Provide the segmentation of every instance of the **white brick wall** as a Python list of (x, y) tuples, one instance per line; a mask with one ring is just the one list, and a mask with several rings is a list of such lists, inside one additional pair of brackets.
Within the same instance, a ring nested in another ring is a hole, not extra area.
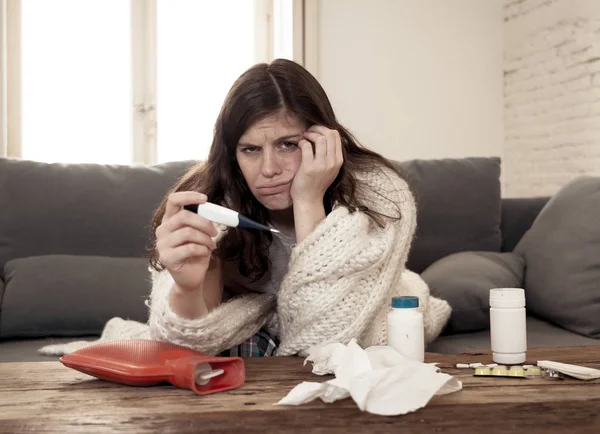
[(505, 148), (503, 164), (503, 195), (513, 197), (551, 195), (568, 181), (582, 174), (600, 175), (600, 0), (505, 0), (504, 10), (505, 22)]

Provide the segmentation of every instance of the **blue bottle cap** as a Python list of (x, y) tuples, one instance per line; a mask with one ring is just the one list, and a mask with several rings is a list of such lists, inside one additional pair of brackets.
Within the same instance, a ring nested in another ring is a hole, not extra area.
[(402, 296), (398, 297), (392, 297), (392, 308), (418, 308), (419, 304), (419, 300), (418, 297), (412, 296)]

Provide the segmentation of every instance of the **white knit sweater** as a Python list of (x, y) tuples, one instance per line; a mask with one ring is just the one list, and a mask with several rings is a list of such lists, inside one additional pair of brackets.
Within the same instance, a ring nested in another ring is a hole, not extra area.
[(450, 316), (450, 307), (446, 302), (429, 295), (428, 287), (418, 275), (405, 269), (405, 264), (416, 226), (416, 209), (414, 199), (406, 183), (388, 168), (377, 168), (359, 176), (360, 184), (358, 193), (366, 206), (387, 216), (403, 215), (400, 220), (385, 219), (385, 228), (380, 228), (363, 211), (350, 212), (346, 207), (337, 207), (300, 243), (293, 248), (287, 273), (283, 280), (278, 294), (246, 294), (222, 304), (200, 319), (191, 320), (180, 317), (170, 307), (169, 294), (174, 282), (168, 271), (152, 272), (153, 285), (151, 294), (149, 326), (152, 338), (190, 347), (211, 356), (242, 343), (264, 327), (279, 337), (278, 355), (307, 355), (307, 350), (314, 345), (331, 342), (347, 343), (354, 337), (362, 347), (387, 344), (386, 318), (393, 295), (414, 295), (420, 298), (420, 309), (424, 317), (426, 342), (430, 342), (438, 335)]

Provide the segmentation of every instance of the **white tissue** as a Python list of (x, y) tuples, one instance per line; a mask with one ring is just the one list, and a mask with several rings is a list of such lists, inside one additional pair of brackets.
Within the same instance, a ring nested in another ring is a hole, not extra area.
[(426, 364), (408, 359), (390, 347), (386, 346), (374, 346), (363, 350), (354, 339), (347, 345), (337, 343), (311, 348), (305, 362), (313, 362), (313, 373), (319, 375), (334, 374), (336, 378), (322, 383), (304, 382), (299, 384), (277, 403), (277, 405), (300, 405), (318, 398), (328, 403), (351, 396), (362, 411), (383, 415), (399, 415), (414, 411), (425, 406), (433, 396), (455, 392), (462, 389), (462, 383), (450, 375), (441, 373), (435, 364)]

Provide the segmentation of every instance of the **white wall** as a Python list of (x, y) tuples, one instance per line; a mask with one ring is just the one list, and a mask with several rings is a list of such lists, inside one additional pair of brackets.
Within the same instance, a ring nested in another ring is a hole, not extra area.
[(502, 0), (317, 0), (317, 25), (318, 65), (316, 74), (329, 96), (340, 121), (358, 136), (362, 143), (389, 158), (400, 159), (503, 155), (503, 25)]
[(506, 0), (505, 5), (506, 80), (505, 85), (506, 142), (504, 167), (504, 183), (507, 196), (550, 195), (574, 177), (584, 174), (600, 175), (600, 0)]

